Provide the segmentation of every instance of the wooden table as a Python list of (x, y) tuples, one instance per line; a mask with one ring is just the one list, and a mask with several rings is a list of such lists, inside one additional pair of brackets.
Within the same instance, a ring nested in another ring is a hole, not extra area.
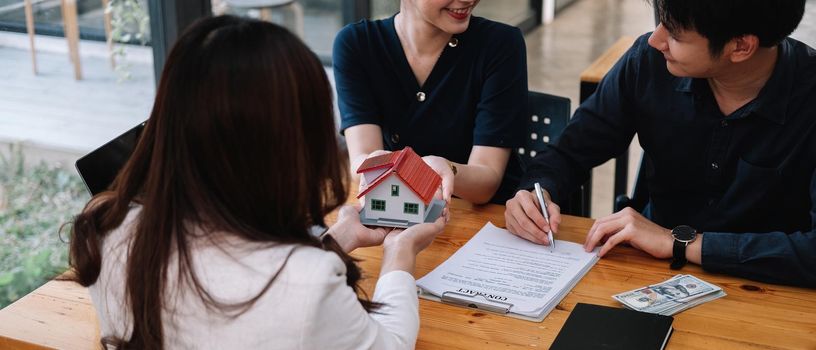
[[(668, 266), (668, 261), (655, 260), (629, 247), (615, 248), (606, 258), (602, 259), (543, 322), (536, 323), (420, 299), (421, 326), (417, 349), (545, 349), (549, 347), (575, 304), (579, 302), (619, 306), (610, 296), (614, 294), (667, 279), (675, 274)], [(804, 289), (758, 283), (731, 277), (705, 273), (697, 266), (688, 266), (682, 272), (695, 275), (723, 287), (728, 296), (675, 315), (675, 330), (668, 344), (667, 349), (816, 349), (816, 291)], [(94, 349), (98, 343), (98, 327), (94, 310), (86, 290), (65, 282), (52, 281), (16, 302), (0, 312), (0, 349), (31, 349), (45, 347), (76, 349)], [(416, 276), (421, 277), (442, 262), (460, 247), (488, 221), (504, 226), (503, 207), (495, 205), (475, 206), (455, 199), (451, 209), (452, 219), (446, 229), (427, 250), (420, 254), (417, 263)], [(353, 255), (364, 260), (361, 264), (368, 277), (362, 284), (368, 295), (372, 295), (380, 265), (381, 247), (358, 249)], [(593, 222), (589, 218), (565, 217), (557, 238), (581, 242)]]
[(581, 103), (588, 98), (597, 88), (600, 82), (614, 65), (632, 45), (636, 39), (629, 36), (622, 36), (598, 57), (591, 65), (581, 72), (580, 77), (581, 86), (579, 99)]
[(0, 311), (0, 349), (40, 349), (45, 348), (68, 349), (94, 349), (99, 348), (99, 327), (96, 314), (87, 289), (73, 282), (61, 281), (51, 281)]

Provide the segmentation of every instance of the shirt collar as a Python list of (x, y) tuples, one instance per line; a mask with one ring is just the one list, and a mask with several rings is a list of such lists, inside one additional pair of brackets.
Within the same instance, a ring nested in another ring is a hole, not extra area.
[[(784, 124), (787, 116), (787, 108), (792, 92), (795, 79), (795, 57), (792, 51), (790, 39), (786, 38), (778, 46), (778, 58), (771, 76), (754, 100), (745, 106), (744, 115), (752, 113), (779, 124)], [(675, 91), (688, 93), (697, 92), (702, 93), (701, 88), (711, 89), (704, 85), (705, 79), (685, 77), (677, 77), (675, 81)]]
[(797, 64), (792, 45), (789, 38), (785, 38), (778, 46), (778, 58), (773, 73), (760, 92), (756, 100), (754, 111), (756, 114), (779, 124), (785, 124), (787, 116), (787, 109), (792, 95), (796, 77), (795, 78)]

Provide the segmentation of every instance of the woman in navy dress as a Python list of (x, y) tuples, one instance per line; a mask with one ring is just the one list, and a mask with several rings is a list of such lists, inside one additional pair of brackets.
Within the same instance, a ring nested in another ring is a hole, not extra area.
[(401, 0), (399, 13), (384, 20), (364, 20), (344, 27), (334, 41), (333, 62), (341, 116), (341, 131), (347, 140), (352, 173), (368, 157), (410, 146), (442, 177), (442, 197), (447, 201), (453, 195), (474, 203), (496, 202), (502, 204), (514, 194), (522, 170), (514, 150), (523, 143), (527, 95), (526, 49), (523, 37), (518, 28), (470, 15), (479, 1), (447, 0)]

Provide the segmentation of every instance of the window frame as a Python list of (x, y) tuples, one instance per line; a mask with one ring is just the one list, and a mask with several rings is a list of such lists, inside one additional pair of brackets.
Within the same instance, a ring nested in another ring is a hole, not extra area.
[[(371, 199), (371, 210), (374, 211), (386, 211), (386, 202), (385, 200), (377, 199)], [(378, 204), (381, 204), (381, 209), (380, 207)]]
[[(416, 203), (405, 202), (404, 205), (403, 213), (406, 214), (418, 215), (419, 213), (419, 205), (420, 204)], [(410, 211), (409, 208), (413, 208)]]

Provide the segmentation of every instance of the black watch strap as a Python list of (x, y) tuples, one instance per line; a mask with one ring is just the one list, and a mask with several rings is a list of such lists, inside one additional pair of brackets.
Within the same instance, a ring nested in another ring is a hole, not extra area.
[(670, 266), (671, 269), (676, 270), (680, 269), (687, 264), (686, 252), (686, 248), (689, 243), (679, 241), (674, 239), (673, 246), (673, 259)]

